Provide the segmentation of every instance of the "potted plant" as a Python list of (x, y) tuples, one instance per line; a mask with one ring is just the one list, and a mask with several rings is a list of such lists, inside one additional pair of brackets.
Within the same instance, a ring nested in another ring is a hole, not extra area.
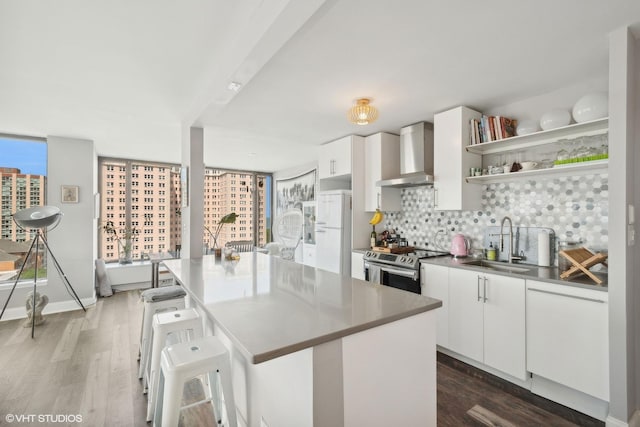
[(216, 255), (218, 258), (221, 254), (221, 249), (218, 245), (218, 240), (219, 234), (221, 230), (225, 224), (231, 224), (235, 223), (237, 216), (238, 215), (234, 212), (228, 214), (223, 216), (218, 222), (216, 226), (214, 233), (206, 225), (205, 228), (212, 239), (213, 237), (213, 247)]
[(107, 236), (108, 241), (117, 242), (119, 253), (119, 264), (128, 264), (132, 263), (133, 256), (132, 255), (133, 243), (137, 240), (140, 230), (133, 226), (126, 226), (118, 229), (114, 225), (113, 221), (109, 220), (101, 227)]

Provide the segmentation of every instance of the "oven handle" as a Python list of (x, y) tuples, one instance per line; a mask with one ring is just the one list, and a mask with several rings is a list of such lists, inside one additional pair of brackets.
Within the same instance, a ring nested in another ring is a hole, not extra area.
[(415, 270), (402, 269), (398, 269), (387, 266), (380, 265), (380, 270), (388, 273), (407, 278), (410, 278), (415, 281), (418, 280), (418, 276), (419, 272)]

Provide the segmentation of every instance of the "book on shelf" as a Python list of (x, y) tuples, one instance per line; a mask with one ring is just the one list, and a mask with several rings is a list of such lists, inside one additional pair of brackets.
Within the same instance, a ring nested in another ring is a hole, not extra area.
[(512, 137), (516, 135), (517, 120), (501, 116), (490, 116), (482, 115), (480, 119), (470, 119), (470, 134), (469, 141), (470, 145), (480, 144), (480, 143), (496, 141)]

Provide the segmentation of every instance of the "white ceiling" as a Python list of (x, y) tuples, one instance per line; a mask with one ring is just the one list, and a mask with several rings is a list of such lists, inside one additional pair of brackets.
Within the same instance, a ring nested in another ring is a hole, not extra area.
[[(315, 160), (318, 145), (348, 134), (368, 135), (380, 131), (398, 132), (401, 126), (433, 118), (434, 113), (460, 104), (487, 110), (569, 85), (606, 76), (608, 67), (608, 32), (640, 21), (640, 0), (541, 0), (534, 2), (451, 0), (447, 1), (423, 0), (236, 0), (119, 0), (106, 2), (79, 0), (42, 1), (38, 0), (0, 0), (0, 133), (40, 136), (55, 135), (94, 139), (98, 155), (179, 162), (181, 126), (197, 125), (205, 127), (205, 163), (212, 166), (273, 172)], [(356, 98), (368, 96), (380, 111), (379, 121), (364, 128), (346, 122), (346, 111)], [(231, 80), (244, 84), (238, 94), (226, 89)]]

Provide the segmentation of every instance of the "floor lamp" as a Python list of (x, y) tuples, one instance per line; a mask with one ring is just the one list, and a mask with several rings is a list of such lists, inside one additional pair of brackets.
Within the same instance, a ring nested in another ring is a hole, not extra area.
[(44, 232), (49, 227), (54, 230), (61, 220), (62, 214), (58, 208), (53, 206), (40, 206), (30, 208), (17, 212), (13, 216), (13, 220), (18, 227), (24, 230), (36, 230), (36, 235), (32, 242), (9, 295), (0, 314), (0, 320), (4, 313), (31, 255), (35, 255), (35, 270), (33, 286), (33, 293), (32, 308), (34, 311), (32, 315), (31, 336), (34, 339), (35, 322), (36, 292), (36, 288), (38, 276), (38, 255), (41, 242), (49, 254), (55, 267), (63, 281), (67, 289), (84, 311), (86, 312), (86, 309), (77, 295), (52, 252), (45, 237)]

